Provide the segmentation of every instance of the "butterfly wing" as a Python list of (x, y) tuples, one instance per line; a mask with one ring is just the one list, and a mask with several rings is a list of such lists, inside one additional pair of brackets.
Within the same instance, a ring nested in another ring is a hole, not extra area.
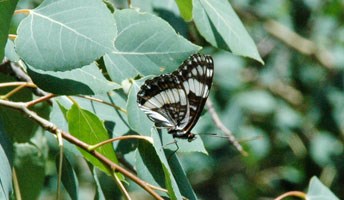
[(206, 102), (212, 82), (214, 68), (212, 58), (206, 55), (194, 54), (184, 61), (180, 67), (174, 72), (169, 74), (165, 74), (146, 81), (141, 87), (141, 88), (137, 95), (137, 101), (140, 107), (155, 124), (158, 127), (163, 127), (168, 128), (169, 132), (174, 134), (175, 137), (187, 138), (187, 136), (198, 120)]
[(184, 126), (187, 124), (184, 121), (189, 118), (187, 96), (185, 90), (184, 90), (180, 80), (175, 75), (171, 74), (165, 74), (146, 81), (142, 86), (140, 91), (138, 92), (137, 97), (138, 102), (139, 106), (155, 124), (158, 127), (164, 127), (170, 130), (179, 129), (180, 126)]
[(184, 132), (186, 133), (190, 132), (197, 122), (200, 116), (205, 104), (208, 97), (209, 93), (212, 83), (214, 71), (214, 67), (213, 60), (211, 56), (198, 54), (194, 54), (188, 59), (184, 61), (177, 71), (173, 72), (176, 76), (179, 76), (182, 81), (184, 89), (186, 92), (189, 104), (190, 114), (189, 120), (188, 124), (184, 128)]

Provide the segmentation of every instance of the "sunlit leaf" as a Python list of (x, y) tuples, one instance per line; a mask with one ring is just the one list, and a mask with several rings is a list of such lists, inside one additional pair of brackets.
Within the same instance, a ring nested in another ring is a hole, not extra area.
[(252, 58), (262, 63), (264, 63), (261, 58), (255, 45), (252, 39), (247, 32), (245, 28), (227, 0), (193, 0), (193, 17), (197, 28), (205, 39), (214, 46), (220, 48), (227, 50), (229, 50), (235, 54)]
[(115, 50), (107, 54), (104, 58), (106, 68), (112, 80), (116, 82), (121, 82), (125, 79), (132, 77), (134, 77), (139, 74), (144, 75), (159, 74), (163, 72), (170, 72), (180, 65), (182, 61), (192, 54), (200, 49), (200, 47), (193, 44), (176, 33), (168, 23), (156, 16), (146, 13), (142, 13), (129, 9), (115, 11), (115, 16), (117, 31), (117, 35), (115, 39)]
[(25, 62), (37, 69), (52, 71), (64, 71), (79, 68), (90, 63), (104, 54), (113, 50), (113, 42), (115, 35), (115, 23), (111, 13), (102, 1), (86, 0), (60, 0), (54, 1), (50, 0), (46, 0), (38, 7), (30, 11), (30, 14), (21, 23), (17, 30), (18, 35), (15, 41), (16, 51)]
[(190, 21), (192, 18), (192, 0), (176, 0), (176, 2), (177, 4), (182, 17), (185, 19), (183, 20)]
[[(82, 109), (77, 105), (74, 104), (68, 112), (67, 115), (69, 128), (69, 132), (74, 136), (80, 140), (90, 145), (93, 145), (106, 140), (109, 139), (109, 136), (102, 121), (98, 117), (92, 113), (86, 110)], [(79, 148), (80, 151), (86, 159), (94, 165), (103, 171), (107, 173), (113, 173), (106, 166), (92, 155), (83, 149)], [(112, 145), (113, 144), (109, 143), (98, 148), (95, 150), (105, 156), (112, 161), (116, 163), (118, 162)]]
[(312, 177), (312, 178), (309, 184), (309, 188), (307, 194), (307, 199), (310, 200), (340, 200), (324, 185), (323, 185), (317, 177)]

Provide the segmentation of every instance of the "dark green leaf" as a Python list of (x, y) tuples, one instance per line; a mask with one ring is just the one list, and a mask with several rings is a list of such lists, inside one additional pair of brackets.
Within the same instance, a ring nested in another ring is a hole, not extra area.
[(181, 199), (182, 197), (176, 181), (170, 168), (167, 159), (174, 153), (176, 152), (167, 150), (165, 155), (164, 147), (162, 143), (158, 132), (154, 129), (152, 129), (152, 136), (154, 143), (154, 147), (157, 154), (162, 164), (162, 168), (164, 172), (165, 178), (165, 184), (171, 199)]
[(181, 165), (177, 156), (174, 154), (168, 161), (171, 169), (175, 178), (181, 193), (184, 197), (186, 197), (191, 200), (195, 200), (198, 198), (193, 190), (191, 185), (186, 175), (184, 170)]
[(40, 193), (43, 186), (45, 174), (45, 165), (47, 153), (46, 149), (44, 150), (40, 144), (35, 143), (34, 145), (29, 143), (20, 143), (22, 144), (17, 143), (15, 146), (15, 158), (14, 163), (16, 174), (20, 188), (21, 196), (27, 199), (37, 199)]
[(0, 11), (1, 15), (0, 20), (0, 61), (2, 61), (4, 56), (4, 51), (8, 36), (8, 33), (12, 16), (17, 4), (17, 0), (3, 0), (5, 1), (0, 1)]
[[(62, 174), (61, 176), (61, 180), (65, 188), (68, 192), (72, 200), (77, 200), (78, 198), (78, 191), (79, 185), (77, 177), (73, 168), (71, 164), (66, 156), (63, 156), (62, 167), (62, 171), (61, 169)], [(60, 157), (58, 154), (56, 157), (56, 166), (58, 170), (56, 171), (59, 171), (59, 161)]]
[(105, 200), (105, 197), (100, 184), (97, 174), (96, 168), (92, 166), (89, 165), (91, 169), (91, 172), (95, 182), (96, 186), (96, 194), (94, 200)]
[(12, 177), (13, 157), (13, 147), (11, 142), (8, 137), (5, 133), (2, 126), (3, 126), (0, 121), (0, 158), (1, 162), (0, 169), (0, 199), (9, 199), (10, 195), (12, 192)]
[(138, 176), (147, 182), (151, 184), (159, 186), (163, 188), (165, 188), (165, 177), (163, 169), (162, 171), (162, 166), (158, 156), (157, 155), (153, 146), (147, 142), (145, 141), (140, 141), (138, 146), (138, 150), (136, 153), (136, 164), (137, 172)]
[(41, 70), (28, 66), (28, 72), (34, 83), (44, 90), (55, 94), (72, 95), (82, 94), (87, 95), (101, 94), (121, 87), (117, 84), (106, 80), (94, 62), (92, 64), (76, 69), (69, 71), (62, 72), (46, 71)]

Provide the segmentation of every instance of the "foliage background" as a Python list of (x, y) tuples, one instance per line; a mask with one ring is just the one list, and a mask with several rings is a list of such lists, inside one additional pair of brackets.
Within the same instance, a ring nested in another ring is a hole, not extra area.
[[(162, 17), (178, 32), (186, 38), (204, 48), (203, 52), (213, 55), (215, 62), (215, 74), (214, 83), (210, 96), (221, 119), (242, 143), (249, 156), (244, 158), (226, 140), (203, 136), (202, 137), (209, 155), (198, 153), (178, 153), (184, 168), (197, 195), (203, 199), (261, 199), (275, 197), (285, 192), (295, 190), (306, 191), (311, 176), (318, 176), (340, 199), (344, 198), (343, 184), (344, 158), (343, 154), (344, 130), (344, 92), (344, 66), (344, 18), (343, 13), (344, 5), (343, 1), (299, 1), (275, 0), (248, 1), (237, 0), (230, 2), (258, 47), (260, 53), (265, 63), (264, 67), (256, 61), (213, 48), (197, 33), (193, 23), (187, 23), (181, 18), (174, 0), (161, 3), (157, 1), (133, 1), (133, 5)], [(45, 168), (47, 176), (35, 178), (44, 180), (43, 191), (39, 194), (42, 200), (54, 195), (56, 184), (55, 157), (57, 151), (56, 145), (49, 134), (44, 134), (48, 137), (49, 150), (43, 152), (49, 159), (48, 164), (42, 164), (40, 169)], [(80, 187), (79, 198), (88, 197), (95, 192), (91, 174), (86, 170), (87, 166), (82, 159), (72, 162), (79, 180)], [(213, 124), (209, 115), (205, 113), (193, 131), (197, 133), (211, 133), (219, 131)], [(104, 175), (99, 178), (105, 195), (109, 199), (114, 199), (119, 193), (111, 179)], [(19, 1), (17, 8), (35, 8), (40, 2), (38, 1)], [(15, 16), (9, 33), (15, 33), (20, 17)], [(126, 1), (114, 2), (117, 7), (122, 8), (127, 6)], [(142, 198), (140, 191), (131, 183), (132, 191)], [(248, 140), (257, 136), (261, 139)], [(294, 38), (296, 32), (301, 38)], [(283, 29), (280, 25), (288, 28)]]

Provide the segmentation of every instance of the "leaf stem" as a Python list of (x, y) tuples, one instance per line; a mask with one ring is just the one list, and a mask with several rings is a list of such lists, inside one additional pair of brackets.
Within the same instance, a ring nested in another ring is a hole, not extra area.
[(145, 140), (151, 143), (153, 143), (153, 141), (151, 137), (138, 135), (125, 135), (127, 136), (122, 136), (103, 141), (103, 142), (98, 143), (94, 145), (89, 145), (88, 151), (92, 151), (106, 144), (114, 142), (119, 140), (134, 139), (140, 139)]
[(27, 105), (25, 106), (30, 107), (37, 104), (52, 98), (56, 96), (55, 94), (50, 94), (52, 93), (48, 94), (44, 96), (31, 101), (27, 102)]
[(131, 198), (128, 192), (118, 177), (114, 172), (112, 175), (116, 182), (122, 192), (122, 193), (126, 198), (127, 200), (131, 200)]
[(294, 196), (299, 197), (303, 199), (306, 199), (306, 194), (304, 192), (296, 191), (292, 191), (285, 193), (274, 199), (275, 200), (281, 200), (286, 197), (289, 197)]
[(16, 93), (25, 87), (24, 85), (20, 85), (18, 86), (9, 92), (5, 95), (4, 96), (0, 96), (1, 99), (8, 99)]
[(94, 101), (105, 104), (111, 106), (120, 111), (126, 114), (127, 114), (127, 110), (125, 110), (125, 109), (118, 106), (112, 103), (107, 102), (101, 99), (96, 98), (88, 96), (84, 96), (80, 95), (78, 97), (86, 99), (93, 101)]
[(9, 82), (5, 83), (0, 83), (0, 88), (5, 87), (18, 86), (22, 86), (22, 85), (26, 87), (36, 88), (37, 87), (34, 83), (30, 82)]
[(57, 199), (61, 199), (61, 183), (62, 175), (63, 159), (63, 139), (61, 134), (59, 130), (57, 130), (56, 133), (57, 138), (58, 142), (59, 150), (59, 165), (58, 174), (57, 195)]
[(18, 180), (14, 166), (12, 170), (13, 178), (13, 185), (14, 189), (15, 197), (17, 200), (22, 200), (20, 189), (19, 182), (18, 184)]
[(31, 11), (30, 9), (21, 9), (19, 10), (15, 10), (14, 14), (24, 14), (29, 15)]

